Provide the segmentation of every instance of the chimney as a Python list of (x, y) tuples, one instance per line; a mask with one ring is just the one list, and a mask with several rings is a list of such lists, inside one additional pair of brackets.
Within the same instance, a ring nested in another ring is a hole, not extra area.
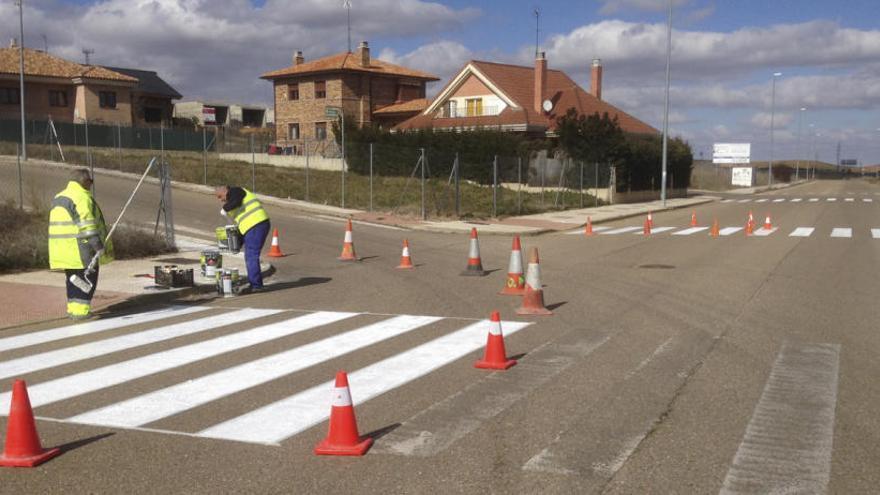
[(17, 43), (17, 39), (13, 37), (14, 38), (10, 38), (9, 48), (16, 48), (18, 47)]
[(370, 52), (369, 47), (367, 41), (361, 41), (359, 46), (358, 51), (360, 58), (360, 62), (361, 66), (366, 67), (370, 66)]
[(547, 68), (547, 63), (545, 57), (545, 52), (540, 52), (535, 61), (534, 103), (534, 108), (536, 112), (543, 113), (543, 109), (542, 106), (544, 98), (544, 93), (546, 84)]
[(597, 58), (592, 60), (590, 84), (590, 93), (598, 99), (601, 100), (602, 86), (602, 69), (601, 60)]
[(300, 65), (304, 63), (304, 58), (303, 53), (301, 50), (297, 50), (293, 58), (294, 65), (296, 66)]

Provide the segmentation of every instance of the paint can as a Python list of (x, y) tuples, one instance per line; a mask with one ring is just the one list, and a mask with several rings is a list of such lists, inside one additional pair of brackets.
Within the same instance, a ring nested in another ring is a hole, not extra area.
[(233, 284), (231, 271), (224, 270), (221, 278), (222, 284), (222, 293), (224, 297), (234, 297), (235, 293), (233, 289)]
[(227, 249), (234, 254), (239, 252), (241, 250), (243, 238), (242, 234), (239, 231), (237, 225), (226, 225), (225, 228), (225, 233), (227, 244)]
[(222, 256), (218, 250), (205, 250), (201, 252), (200, 261), (201, 274), (205, 277), (210, 278), (214, 278), (218, 269), (222, 268)]
[(228, 249), (228, 245), (226, 231), (226, 227), (217, 227), (215, 230), (215, 235), (218, 249), (223, 250)]

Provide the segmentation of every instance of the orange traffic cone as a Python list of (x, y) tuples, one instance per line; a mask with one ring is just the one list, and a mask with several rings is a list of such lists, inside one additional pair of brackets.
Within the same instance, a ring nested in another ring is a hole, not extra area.
[(279, 239), (278, 228), (274, 228), (270, 249), (267, 255), (269, 257), (283, 257), (284, 255), (280, 249), (279, 243)]
[(647, 222), (650, 227), (653, 228), (653, 217), (652, 212), (649, 211), (647, 217)]
[(460, 274), (466, 276), (483, 276), (487, 274), (483, 269), (481, 262), (478, 237), (476, 228), (472, 228), (470, 236), (469, 253), (468, 263), (465, 271)]
[(691, 227), (697, 227), (698, 223), (697, 224), (697, 219), (695, 211), (693, 211), (692, 214), (690, 224)]
[(532, 248), (530, 252), (530, 258), (527, 270), (525, 290), (520, 308), (516, 310), (516, 314), (523, 315), (550, 315), (553, 313), (545, 307), (544, 303), (539, 261), (537, 248)]
[(341, 255), (337, 259), (341, 261), (357, 261), (352, 235), (352, 223), (351, 219), (348, 219), (344, 239), (343, 249)]
[(400, 263), (396, 268), (399, 269), (415, 269), (410, 254), (408, 240), (404, 239), (403, 244), (402, 253)]
[(643, 235), (648, 236), (651, 234), (651, 229), (652, 227), (651, 220), (646, 218), (646, 219), (643, 226)]
[(712, 227), (710, 231), (710, 236), (713, 237), (718, 237), (720, 234), (719, 224), (717, 218), (713, 220), (713, 222)]
[(754, 230), (755, 221), (754, 220), (753, 214), (750, 210), (749, 215), (746, 226), (745, 231), (746, 235), (752, 235)]
[(772, 230), (772, 225), (770, 217), (770, 215), (768, 214), (765, 219), (764, 226), (762, 227), (766, 230)]
[(517, 361), (513, 359), (507, 359), (499, 312), (494, 310), (491, 314), (488, 336), (483, 358), (474, 363), (474, 367), (482, 369), (505, 370), (515, 365)]
[(499, 294), (506, 295), (522, 295), (525, 290), (525, 281), (523, 271), (523, 265), (521, 251), (520, 237), (517, 235), (513, 238), (513, 242), (508, 271), (505, 287), (501, 290)]
[(21, 380), (14, 380), (7, 429), (7, 433), (4, 452), (0, 455), (0, 466), (13, 467), (34, 467), (60, 454), (60, 449), (56, 448), (50, 449), (43, 449), (37, 432), (33, 413), (30, 403), (25, 382)]
[(592, 218), (588, 216), (588, 218), (587, 222), (585, 226), (584, 234), (587, 236), (591, 236), (594, 235), (591, 219)]
[(363, 455), (371, 446), (374, 440), (370, 437), (361, 438), (358, 431), (348, 383), (346, 371), (338, 371), (336, 377), (333, 392), (328, 435), (325, 439), (318, 443), (314, 449), (316, 455)]

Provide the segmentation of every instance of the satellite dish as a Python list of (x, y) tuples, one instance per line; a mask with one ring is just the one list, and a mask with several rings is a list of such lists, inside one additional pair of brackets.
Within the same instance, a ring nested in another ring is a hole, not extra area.
[(548, 99), (547, 99), (543, 101), (542, 106), (543, 110), (548, 113), (553, 109), (553, 103)]

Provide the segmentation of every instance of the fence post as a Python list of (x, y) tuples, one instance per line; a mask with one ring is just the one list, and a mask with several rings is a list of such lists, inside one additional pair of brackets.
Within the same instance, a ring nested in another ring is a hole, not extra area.
[(19, 209), (23, 211), (23, 182), (21, 162), (22, 154), (20, 144), (16, 143), (16, 148), (17, 164), (18, 174), (19, 196)]
[(250, 149), (252, 157), (251, 163), (252, 167), (252, 192), (256, 193), (255, 176), (255, 160), (254, 141), (254, 137), (252, 133), (250, 136)]
[(583, 162), (580, 162), (580, 208), (584, 208), (584, 166)]
[(521, 200), (522, 184), (522, 156), (518, 156), (518, 174), (517, 179), (518, 183), (517, 198), (517, 214), (520, 215), (521, 213), (521, 208), (522, 204)]
[(497, 189), (498, 185), (497, 181), (498, 163), (498, 157), (496, 153), (493, 159), (493, 188), (492, 192), (493, 204), (492, 216), (493, 218), (497, 217)]
[(164, 138), (164, 123), (160, 123), (160, 149), (161, 159), (164, 164), (165, 161)]
[(369, 211), (372, 212), (373, 210), (373, 154), (374, 148), (373, 150), (374, 143), (370, 143), (369, 146)]
[(206, 132), (206, 128), (203, 124), (203, 158), (204, 180), (204, 185), (207, 185), (208, 180), (207, 175), (208, 175), (207, 162), (207, 143)]
[(545, 200), (544, 196), (546, 169), (547, 158), (545, 157), (542, 162), (541, 173), (541, 203), (542, 209), (545, 205)]
[(308, 202), (309, 200), (309, 160), (310, 156), (309, 155), (310, 151), (309, 150), (308, 142), (305, 138), (303, 141), (306, 161), (305, 184), (305, 201)]
[(425, 148), (420, 148), (421, 154), (421, 161), (420, 165), (421, 169), (421, 214), (422, 220), (426, 220), (427, 216), (425, 198), (425, 177), (426, 167)]
[(460, 215), (460, 179), (459, 181), (460, 167), (459, 154), (457, 151), (455, 154), (454, 166), (455, 194), (455, 208), (456, 216), (459, 217)]
[(117, 138), (118, 152), (119, 166), (119, 170), (122, 171), (123, 166), (122, 162), (121, 139), (121, 124), (117, 122)]
[(598, 162), (594, 162), (595, 175), (594, 192), (595, 190), (594, 199), (594, 203), (597, 208), (598, 206), (598, 189), (599, 171), (599, 167)]

